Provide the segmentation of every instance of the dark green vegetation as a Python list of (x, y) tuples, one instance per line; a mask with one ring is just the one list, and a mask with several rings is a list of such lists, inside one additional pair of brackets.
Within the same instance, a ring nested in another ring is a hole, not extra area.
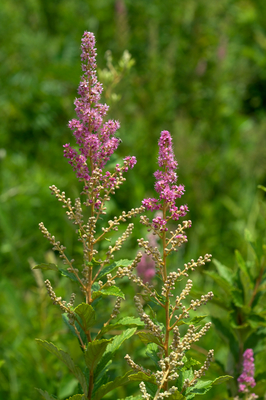
[[(93, 31), (97, 39), (98, 65), (102, 70), (106, 65), (105, 50), (111, 49), (115, 65), (126, 48), (132, 55), (136, 63), (114, 90), (122, 98), (117, 102), (111, 102), (109, 117), (121, 121), (120, 135), (123, 141), (117, 153), (120, 158), (129, 154), (137, 156), (138, 163), (112, 203), (111, 214), (139, 206), (143, 197), (152, 196), (157, 154), (157, 143), (161, 129), (169, 129), (174, 139), (174, 148), (179, 167), (179, 182), (186, 185), (184, 200), (188, 204), (193, 225), (189, 233), (189, 242), (181, 251), (173, 266), (208, 252), (235, 274), (219, 268), (228, 285), (198, 271), (193, 280), (195, 291), (212, 290), (220, 301), (227, 299), (222, 315), (215, 305), (206, 308), (206, 314), (223, 316), (223, 325), (211, 330), (205, 340), (205, 349), (214, 348), (218, 362), (213, 367), (213, 374), (240, 373), (235, 347), (229, 351), (230, 335), (217, 336), (217, 330), (229, 332), (242, 345), (253, 345), (263, 395), (266, 387), (262, 353), (266, 344), (247, 335), (259, 331), (260, 337), (265, 336), (263, 316), (255, 317), (248, 308), (250, 301), (246, 288), (242, 288), (245, 297), (229, 296), (230, 284), (238, 284), (236, 292), (241, 292), (241, 280), (237, 273), (238, 263), (242, 265), (242, 280), (256, 282), (264, 263), (265, 218), (262, 214), (263, 191), (257, 189), (258, 184), (266, 185), (266, 96), (266, 8), (263, 0), (243, 1), (222, 0), (218, 2), (199, 0), (173, 1), (73, 0), (26, 0), (22, 2), (2, 0), (0, 7), (0, 34), (1, 38), (0, 65), (1, 84), (0, 111), (1, 128), (0, 147), (0, 258), (1, 262), (0, 359), (6, 360), (0, 370), (0, 398), (14, 400), (40, 399), (34, 387), (44, 388), (62, 399), (71, 394), (77, 383), (66, 378), (64, 366), (51, 355), (36, 345), (34, 337), (56, 342), (60, 348), (75, 346), (74, 338), (68, 334), (57, 309), (53, 307), (41, 280), (41, 273), (33, 275), (29, 266), (45, 261), (53, 262), (49, 244), (37, 229), (41, 220), (66, 246), (70, 253), (78, 254), (79, 250), (74, 239), (74, 231), (57, 202), (50, 194), (48, 186), (54, 184), (71, 196), (78, 196), (79, 188), (74, 173), (63, 157), (62, 145), (73, 141), (67, 123), (74, 115), (73, 102), (81, 73), (79, 53), (80, 41), (84, 30)], [(59, 296), (70, 292), (69, 283), (48, 272)], [(244, 238), (245, 227), (259, 243), (255, 258)], [(204, 397), (220, 400), (229, 396), (225, 384)], [(130, 244), (133, 257), (137, 247), (135, 239), (143, 233), (138, 225)], [(239, 340), (237, 327), (247, 315), (245, 334)], [(234, 250), (239, 249), (250, 271), (246, 273), (239, 255), (235, 262)], [(128, 298), (134, 294), (133, 288), (125, 282)], [(132, 343), (139, 358), (137, 337)], [(121, 252), (121, 258), (130, 251), (128, 247)], [(217, 271), (214, 264), (208, 266), (209, 271)], [(125, 396), (118, 392), (117, 398)], [(241, 315), (241, 321), (234, 317)]]

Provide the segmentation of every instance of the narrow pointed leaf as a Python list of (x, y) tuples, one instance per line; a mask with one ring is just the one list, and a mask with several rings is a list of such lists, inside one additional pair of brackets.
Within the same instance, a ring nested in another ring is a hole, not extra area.
[(111, 287), (104, 289), (99, 290), (92, 293), (92, 299), (95, 299), (101, 296), (103, 297), (112, 296), (120, 297), (124, 299), (125, 299), (124, 293), (117, 287), (115, 286), (111, 286)]
[(55, 400), (55, 396), (54, 398), (53, 396), (49, 395), (47, 391), (44, 391), (38, 388), (35, 389), (42, 395), (45, 400)]
[(117, 351), (124, 341), (131, 337), (136, 331), (136, 328), (130, 328), (125, 331), (120, 335), (116, 336), (111, 343), (109, 343), (104, 354), (95, 371), (95, 377), (100, 374), (103, 369), (110, 360), (112, 360), (115, 353)]
[(181, 320), (176, 324), (179, 326), (184, 324), (189, 325), (193, 324), (195, 326), (201, 325), (201, 321), (207, 317), (207, 315), (202, 315), (204, 316), (196, 316), (192, 318), (185, 320), (186, 319), (182, 320)]
[(62, 268), (59, 268), (59, 270), (62, 276), (66, 277), (70, 279), (75, 282), (79, 282), (77, 278), (74, 273), (68, 271)]
[(98, 340), (88, 343), (87, 350), (86, 348), (84, 355), (86, 364), (89, 370), (94, 370), (102, 356), (105, 351), (107, 346), (112, 340), (112, 339), (106, 340), (108, 339), (104, 339), (102, 340)]
[(159, 346), (163, 347), (163, 345), (160, 339), (152, 334), (151, 332), (141, 331), (137, 332), (137, 333), (141, 341), (145, 344), (152, 343), (150, 342), (157, 344)]
[(156, 384), (156, 379), (154, 375), (148, 375), (143, 372), (139, 371), (139, 372), (131, 374), (129, 377), (129, 380), (132, 381), (142, 381), (149, 382), (155, 384)]
[(70, 397), (66, 400), (86, 400), (86, 399), (85, 395), (80, 394), (76, 394), (76, 395)]
[(230, 285), (232, 285), (234, 284), (233, 279), (233, 273), (232, 269), (229, 268), (223, 265), (222, 263), (215, 259), (213, 259), (213, 263), (214, 263), (218, 271), (220, 276), (226, 280)]
[(234, 288), (234, 286), (228, 283), (224, 278), (220, 276), (216, 273), (212, 271), (204, 271), (204, 275), (205, 274), (213, 279), (231, 298), (231, 292)]
[(97, 280), (98, 280), (114, 270), (115, 269), (119, 267), (127, 267), (132, 264), (132, 263), (134, 260), (121, 259), (123, 260), (116, 261), (113, 263), (109, 265), (102, 269), (97, 278)]
[(82, 327), (85, 333), (86, 333), (90, 330), (88, 329), (94, 325), (95, 317), (95, 312), (92, 306), (88, 304), (84, 303), (81, 303), (81, 304), (77, 306), (74, 310), (74, 311), (80, 318), (82, 322)]
[(115, 329), (116, 330), (124, 329), (126, 327), (142, 327), (144, 326), (144, 322), (141, 321), (140, 318), (129, 317), (125, 317), (121, 319), (117, 321), (118, 322), (114, 324), (110, 324), (105, 327), (103, 327), (99, 333), (99, 334), (103, 335), (105, 333)]
[(229, 375), (223, 375), (225, 376), (221, 376), (215, 379), (212, 383), (212, 385), (218, 385), (223, 383), (231, 379), (233, 379), (233, 377)]
[(53, 354), (65, 364), (73, 374), (79, 382), (85, 394), (86, 392), (87, 394), (87, 385), (86, 380), (84, 375), (78, 366), (75, 365), (72, 359), (69, 354), (60, 349), (57, 348), (53, 343), (45, 341), (40, 339), (36, 339), (37, 343), (39, 344), (51, 353)]
[(51, 270), (58, 271), (58, 267), (54, 264), (53, 263), (49, 263), (45, 264), (46, 263), (42, 263), (40, 264), (39, 264), (33, 267), (32, 269), (49, 270)]
[(126, 374), (121, 377), (118, 377), (113, 381), (101, 386), (95, 394), (94, 396), (94, 400), (99, 400), (108, 393), (120, 386), (122, 386), (129, 382), (129, 380), (128, 378), (131, 373), (131, 371), (128, 371)]

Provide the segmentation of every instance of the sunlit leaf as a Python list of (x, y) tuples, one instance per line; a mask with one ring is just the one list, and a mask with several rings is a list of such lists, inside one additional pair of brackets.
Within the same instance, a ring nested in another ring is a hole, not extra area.
[(101, 339), (103, 340), (98, 340), (91, 342), (89, 342), (86, 349), (84, 354), (87, 367), (91, 370), (91, 369), (94, 370), (102, 356), (105, 351), (107, 346), (112, 340), (112, 339), (106, 340), (108, 339)]
[(55, 397), (54, 397), (50, 395), (49, 395), (47, 391), (44, 391), (38, 388), (35, 389), (43, 396), (45, 400), (55, 400)]
[(86, 392), (87, 394), (87, 385), (86, 380), (84, 375), (78, 366), (75, 365), (72, 359), (69, 354), (62, 350), (57, 348), (53, 343), (45, 341), (40, 339), (36, 339), (37, 343), (39, 344), (51, 353), (53, 354), (65, 364), (73, 374), (79, 382), (85, 394)]
[(157, 344), (159, 346), (163, 347), (163, 345), (160, 339), (156, 336), (154, 336), (154, 334), (150, 332), (142, 331), (140, 331), (136, 333), (138, 335), (140, 339), (144, 344), (153, 343)]
[(87, 333), (88, 332), (90, 327), (94, 325), (95, 319), (95, 312), (92, 306), (88, 304), (84, 303), (80, 303), (74, 310), (74, 311), (80, 318), (82, 322), (82, 327), (85, 333)]
[(124, 293), (117, 287), (116, 286), (112, 286), (110, 287), (105, 289), (101, 289), (92, 293), (92, 299), (96, 299), (98, 297), (103, 296), (101, 297), (113, 296), (120, 297), (124, 299), (125, 299)]
[(40, 263), (42, 264), (35, 265), (32, 269), (49, 270), (51, 270), (58, 271), (58, 267), (54, 264), (53, 263), (49, 263), (45, 264), (46, 263)]

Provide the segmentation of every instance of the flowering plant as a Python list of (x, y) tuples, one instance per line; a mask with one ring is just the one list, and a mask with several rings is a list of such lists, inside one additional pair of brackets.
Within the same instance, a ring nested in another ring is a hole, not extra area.
[[(82, 39), (81, 54), (83, 74), (78, 91), (80, 97), (75, 100), (77, 118), (70, 121), (69, 125), (76, 139), (77, 149), (68, 144), (64, 145), (64, 155), (69, 161), (82, 185), (81, 197), (76, 198), (74, 203), (53, 184), (49, 189), (62, 204), (70, 221), (75, 225), (83, 256), (82, 262), (76, 261), (69, 256), (65, 247), (51, 235), (44, 225), (40, 222), (40, 228), (43, 234), (51, 243), (66, 267), (63, 268), (54, 264), (41, 264), (34, 267), (39, 269), (58, 271), (76, 284), (83, 297), (83, 301), (74, 307), (76, 292), (72, 294), (69, 301), (64, 300), (54, 292), (50, 279), (45, 281), (46, 288), (54, 304), (59, 306), (63, 313), (63, 319), (77, 339), (82, 367), (78, 366), (67, 352), (60, 349), (53, 343), (38, 339), (39, 344), (61, 360), (74, 376), (79, 384), (75, 392), (68, 400), (100, 399), (120, 386), (124, 386), (133, 381), (139, 381), (143, 399), (153, 398), (190, 399), (197, 394), (204, 394), (215, 384), (228, 378), (218, 378), (214, 381), (202, 381), (201, 378), (209, 367), (213, 354), (213, 349), (209, 351), (206, 361), (197, 371), (193, 369), (199, 363), (185, 355), (193, 343), (199, 340), (211, 327), (208, 321), (201, 329), (200, 322), (204, 316), (190, 317), (190, 310), (196, 310), (213, 297), (212, 292), (201, 296), (201, 300), (191, 300), (187, 306), (183, 304), (192, 286), (192, 281), (188, 279), (185, 287), (172, 303), (171, 299), (177, 282), (188, 276), (188, 272), (210, 261), (210, 254), (206, 255), (190, 262), (176, 272), (168, 272), (168, 256), (188, 240), (184, 231), (191, 226), (191, 221), (184, 221), (168, 233), (170, 224), (185, 216), (188, 210), (187, 206), (177, 206), (176, 201), (184, 192), (184, 185), (177, 185), (176, 164), (173, 151), (171, 135), (166, 131), (162, 131), (159, 143), (159, 170), (155, 172), (156, 183), (155, 187), (160, 199), (151, 198), (145, 199), (140, 207), (132, 209), (109, 221), (107, 226), (103, 226), (102, 218), (106, 213), (106, 203), (125, 180), (124, 174), (135, 165), (136, 159), (132, 156), (125, 157), (122, 165), (117, 164), (112, 171), (107, 169), (110, 158), (121, 142), (116, 135), (120, 123), (112, 120), (104, 122), (108, 107), (99, 102), (102, 88), (96, 77), (96, 58), (95, 39), (92, 33), (85, 32)], [(146, 215), (141, 215), (140, 220), (160, 242), (161, 252), (155, 243), (139, 239), (139, 245), (147, 256), (151, 256), (157, 274), (162, 282), (160, 294), (155, 290), (150, 279), (143, 279), (134, 273), (134, 268), (140, 264), (143, 253), (138, 253), (134, 259), (114, 261), (114, 256), (132, 232), (133, 224), (129, 223), (121, 236), (112, 240), (111, 233), (115, 233), (121, 223), (144, 212), (145, 210), (158, 212), (151, 221)], [(153, 371), (145, 369), (134, 362), (128, 354), (126, 358), (131, 369), (114, 378), (109, 373), (114, 355), (126, 340), (132, 337), (136, 332), (147, 348), (147, 354), (154, 362)], [(127, 316), (116, 321), (124, 294), (115, 281), (126, 276), (142, 289), (141, 294), (135, 296), (135, 302), (140, 318)], [(164, 311), (164, 321), (158, 322), (155, 316), (151, 316), (144, 312), (145, 303), (152, 302)], [(99, 245), (105, 239), (111, 242), (103, 257)], [(106, 304), (106, 297), (116, 298), (111, 311)], [(188, 324), (188, 329), (181, 340), (179, 326)], [(55, 398), (41, 389), (37, 389), (46, 400), (51, 400)], [(89, 215), (86, 219), (87, 208)]]

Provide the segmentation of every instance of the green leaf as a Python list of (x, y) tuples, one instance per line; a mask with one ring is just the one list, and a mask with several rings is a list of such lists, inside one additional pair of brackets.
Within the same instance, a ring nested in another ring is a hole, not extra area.
[(113, 339), (101, 339), (103, 340), (98, 340), (88, 343), (87, 349), (85, 351), (85, 362), (89, 370), (94, 370), (102, 356), (105, 351), (107, 346)]
[(232, 376), (228, 375), (223, 375), (225, 376), (221, 376), (212, 381), (212, 385), (218, 385), (223, 383), (231, 379), (235, 379)]
[(43, 263), (39, 264), (33, 267), (32, 269), (49, 270), (51, 270), (58, 271), (58, 267), (54, 264), (52, 263), (44, 264), (46, 263)]
[(190, 387), (187, 388), (185, 392), (187, 400), (191, 399), (196, 395), (201, 395), (205, 394), (210, 390), (212, 386), (212, 382), (211, 380), (205, 381), (199, 380), (194, 386)]
[(260, 189), (261, 189), (266, 192), (266, 187), (262, 185), (260, 185), (256, 186)]
[(225, 291), (227, 295), (231, 297), (231, 292), (234, 288), (234, 286), (230, 284), (224, 278), (220, 276), (216, 273), (212, 271), (206, 271), (205, 269), (204, 274), (205, 274), (210, 277)]
[(120, 334), (122, 335), (118, 335), (111, 341), (113, 342), (109, 343), (104, 354), (95, 371), (95, 372), (94, 376), (97, 377), (98, 376), (109, 361), (112, 360), (115, 353), (120, 347), (124, 341), (131, 337), (136, 331), (136, 328), (130, 328), (132, 329), (128, 329)]
[(49, 395), (47, 391), (44, 391), (38, 388), (35, 389), (43, 396), (45, 400), (55, 400), (55, 397), (54, 397), (50, 395)]
[(36, 339), (37, 343), (39, 344), (51, 353), (53, 354), (65, 364), (73, 374), (79, 382), (82, 388), (84, 393), (87, 393), (87, 389), (88, 391), (86, 380), (84, 375), (78, 366), (75, 365), (72, 359), (69, 354), (60, 349), (57, 348), (53, 343), (45, 341), (40, 339)]
[(73, 396), (72, 396), (65, 400), (86, 400), (86, 396), (81, 394), (77, 394)]
[(136, 396), (130, 396), (123, 399), (117, 399), (120, 400), (142, 400), (142, 398), (143, 400), (142, 395), (138, 395)]
[(133, 374), (129, 376), (129, 380), (132, 381), (142, 381), (149, 382), (155, 384), (156, 384), (156, 379), (154, 375), (148, 375), (143, 372), (139, 371), (139, 372)]
[(95, 317), (95, 312), (92, 306), (88, 304), (84, 303), (80, 303), (74, 310), (75, 314), (76, 314), (80, 317), (82, 325), (82, 329), (83, 329), (85, 333), (89, 332), (89, 328), (93, 326), (94, 325)]
[(99, 290), (92, 293), (92, 299), (95, 299), (101, 296), (106, 297), (111, 295), (112, 296), (120, 297), (124, 299), (125, 299), (124, 293), (117, 287), (115, 286), (111, 286), (111, 287), (104, 289)]
[(144, 326), (144, 322), (141, 321), (140, 318), (130, 317), (125, 317), (121, 319), (117, 321), (118, 322), (114, 324), (110, 324), (102, 328), (99, 334), (103, 335), (105, 333), (111, 330), (118, 330), (122, 329), (126, 327), (142, 327)]
[(129, 382), (129, 380), (128, 378), (131, 373), (131, 371), (128, 371), (126, 374), (121, 377), (118, 377), (113, 381), (101, 386), (96, 392), (94, 395), (94, 400), (99, 400), (108, 393), (120, 386), (122, 386)]
[(196, 316), (192, 318), (190, 318), (186, 320), (181, 320), (176, 324), (179, 326), (185, 324), (189, 325), (193, 324), (195, 326), (201, 325), (201, 321), (208, 316), (206, 315), (202, 315), (204, 316)]
[(246, 276), (249, 277), (249, 281), (250, 279), (249, 271), (245, 262), (241, 254), (238, 250), (235, 250), (235, 255), (237, 263), (239, 267)]
[(178, 390), (172, 394), (166, 398), (169, 400), (186, 400), (186, 396), (185, 398)]
[(182, 361), (184, 364), (183, 368), (181, 368), (185, 370), (187, 369), (191, 369), (192, 366), (198, 366), (202, 364), (198, 361), (192, 358), (188, 358), (185, 356), (183, 356)]
[(117, 261), (109, 265), (102, 269), (97, 278), (97, 281), (111, 272), (115, 269), (119, 267), (127, 267), (132, 264), (132, 263), (134, 260), (121, 259), (123, 260)]
[(156, 336), (154, 336), (154, 334), (150, 332), (144, 331), (138, 331), (137, 334), (142, 342), (145, 344), (152, 343), (154, 343), (161, 347), (163, 347), (163, 345), (160, 339)]
[(69, 272), (66, 270), (62, 268), (59, 268), (59, 270), (62, 276), (66, 277), (72, 280), (72, 281), (79, 282), (77, 278), (74, 274), (74, 273)]
[(213, 263), (214, 263), (218, 271), (220, 276), (226, 280), (230, 285), (232, 285), (234, 284), (233, 275), (233, 271), (229, 268), (225, 266), (217, 260), (215, 259), (213, 259)]

